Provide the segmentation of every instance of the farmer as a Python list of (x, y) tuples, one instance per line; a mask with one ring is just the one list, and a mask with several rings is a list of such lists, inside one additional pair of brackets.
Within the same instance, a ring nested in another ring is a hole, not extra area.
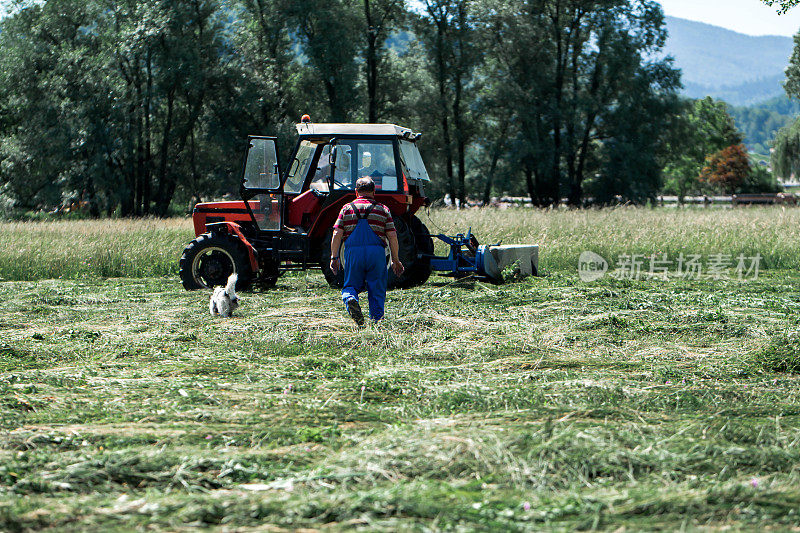
[(361, 177), (356, 182), (356, 199), (342, 208), (335, 224), (331, 245), (331, 270), (335, 275), (341, 267), (339, 253), (343, 240), (345, 244), (343, 301), (349, 315), (361, 327), (365, 322), (359, 302), (358, 293), (368, 290), (369, 314), (371, 319), (376, 322), (383, 318), (388, 278), (386, 259), (386, 250), (387, 244), (391, 253), (391, 267), (396, 275), (402, 275), (404, 268), (398, 257), (399, 248), (396, 231), (391, 213), (387, 207), (374, 200), (375, 184), (371, 177)]

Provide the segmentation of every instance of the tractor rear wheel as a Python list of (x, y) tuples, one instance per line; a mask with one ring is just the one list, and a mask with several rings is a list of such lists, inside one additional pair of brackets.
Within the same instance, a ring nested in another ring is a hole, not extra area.
[(419, 258), (417, 254), (433, 254), (434, 250), (433, 242), (428, 229), (416, 216), (411, 216), (408, 224), (402, 217), (395, 217), (394, 221), (397, 231), (400, 261), (404, 264), (405, 270), (401, 276), (396, 276), (392, 270), (389, 271), (389, 288), (409, 288), (423, 284), (427, 281), (431, 273), (430, 259), (424, 258)]
[(185, 290), (212, 289), (217, 286), (224, 286), (229, 276), (234, 273), (238, 273), (237, 289), (242, 290), (249, 288), (254, 276), (246, 253), (240, 241), (235, 237), (224, 234), (213, 234), (207, 233), (199, 236), (187, 246), (181, 257), (179, 263), (179, 274)]
[(333, 231), (332, 227), (326, 234), (322, 242), (322, 249), (320, 250), (319, 263), (326, 280), (331, 287), (341, 289), (344, 284), (344, 275), (343, 268), (340, 268), (337, 274), (333, 273), (330, 268), (331, 246)]

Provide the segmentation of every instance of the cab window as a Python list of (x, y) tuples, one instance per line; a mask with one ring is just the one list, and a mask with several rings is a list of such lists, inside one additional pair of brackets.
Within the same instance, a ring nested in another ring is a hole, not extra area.
[[(367, 141), (343, 140), (338, 142), (337, 149), (336, 168), (333, 185), (335, 190), (354, 190), (356, 179), (368, 176), (375, 180), (376, 190), (391, 191), (397, 191), (398, 183), (393, 142), (389, 140), (373, 140)], [(330, 146), (326, 145), (322, 150), (317, 170), (311, 184), (312, 188), (322, 191), (327, 191), (329, 186), (327, 180), (330, 173), (329, 160)]]
[(397, 191), (397, 182), (398, 184), (393, 143), (390, 141), (372, 141), (368, 143), (361, 143), (358, 145), (359, 167), (356, 179), (363, 177), (371, 177), (375, 182), (376, 186), (376, 190)]
[(302, 189), (304, 183), (310, 166), (319, 144), (305, 140), (300, 143), (294, 159), (290, 166), (284, 186), (285, 193), (299, 193)]
[(423, 161), (416, 145), (401, 139), (399, 143), (401, 156), (408, 172), (410, 178), (420, 180), (429, 181), (430, 179)]
[(243, 184), (246, 187), (252, 189), (273, 189), (279, 187), (279, 178), (277, 158), (275, 143), (274, 139), (256, 138), (251, 138), (245, 166)]
[[(326, 144), (322, 149), (310, 186), (311, 188), (321, 192), (329, 192), (330, 161), (331, 145)], [(349, 182), (351, 173), (350, 165), (351, 155), (350, 156), (351, 147), (344, 145), (340, 145), (337, 155), (336, 167), (334, 179), (335, 183), (342, 184)], [(344, 188), (339, 185), (335, 185), (335, 189)]]

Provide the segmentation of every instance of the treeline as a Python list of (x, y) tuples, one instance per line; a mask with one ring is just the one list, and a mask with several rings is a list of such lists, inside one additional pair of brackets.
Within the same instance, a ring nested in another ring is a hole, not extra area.
[(664, 171), (665, 177), (663, 193), (677, 195), (681, 201), (684, 196), (701, 194), (768, 193), (780, 192), (781, 187), (771, 172), (762, 165), (753, 163), (743, 142), (744, 136), (737, 128), (726, 103), (707, 98), (683, 102), (682, 111), (676, 120), (668, 145)]
[(317, 122), (395, 122), (425, 133), (421, 147), (432, 178), (430, 195), (486, 199), (499, 194), (528, 195), (536, 205), (604, 203), (623, 199), (641, 203), (654, 198), (665, 183), (663, 169), (685, 148), (686, 104), (679, 101), (680, 75), (669, 59), (657, 59), (666, 39), (662, 8), (653, 0), (286, 0), (33, 0), (21, 3), (0, 25), (0, 199), (23, 209), (45, 209), (71, 201), (84, 202), (95, 214), (166, 215), (172, 210), (186, 211), (193, 202), (237, 190), (244, 140), (247, 134), (277, 134), (285, 154), (294, 142), (294, 123), (306, 112)]
[(742, 107), (731, 107), (730, 112), (738, 128), (744, 133), (748, 149), (755, 153), (768, 156), (774, 139), (778, 130), (790, 124), (796, 116), (800, 115), (800, 103), (785, 96), (774, 98), (757, 105)]

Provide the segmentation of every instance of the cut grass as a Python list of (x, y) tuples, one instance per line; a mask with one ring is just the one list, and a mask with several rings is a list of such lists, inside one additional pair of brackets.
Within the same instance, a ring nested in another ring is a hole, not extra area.
[[(425, 287), (389, 293), (387, 321), (358, 330), (342, 310), (340, 298), (316, 272), (285, 276), (272, 291), (244, 295), (241, 311), (230, 321), (207, 317), (207, 293), (183, 291), (175, 275), (178, 255), (193, 235), (188, 220), (1, 224), (0, 277), (10, 281), (0, 284), (0, 530), (265, 529), (570, 531), (574, 530), (789, 529), (800, 527), (800, 366), (797, 346), (800, 254), (796, 249), (800, 210), (762, 210), (436, 211), (421, 216), (431, 230), (464, 231), (470, 224), (482, 241), (539, 242), (545, 277), (499, 286), (434, 277)], [(586, 284), (577, 279), (577, 257), (588, 248), (612, 261), (621, 253), (761, 254), (766, 271), (756, 280), (603, 280)]]
[(797, 327), (798, 274), (769, 272), (756, 281), (601, 281), (586, 285), (567, 272), (502, 286), (434, 279), (426, 287), (389, 293), (389, 318), (378, 327), (356, 328), (342, 310), (339, 297), (318, 274), (285, 276), (272, 291), (244, 295), (241, 313), (230, 321), (207, 317), (205, 292), (183, 292), (176, 278), (17, 282), (0, 284), (3, 342), (0, 356), (0, 530), (60, 529), (315, 528), (382, 530), (525, 530), (730, 528), (751, 529), (799, 527), (800, 379), (792, 370), (754, 363)]
[(765, 348), (754, 355), (753, 360), (754, 365), (762, 368), (767, 371), (776, 372), (781, 372), (800, 373), (800, 342), (796, 331), (791, 334), (779, 334), (774, 336), (770, 342)]

